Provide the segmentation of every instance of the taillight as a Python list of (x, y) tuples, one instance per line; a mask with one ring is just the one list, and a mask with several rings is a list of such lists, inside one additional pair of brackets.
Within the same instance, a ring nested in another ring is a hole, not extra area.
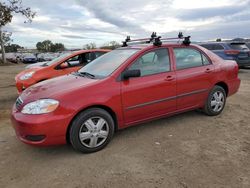
[(224, 50), (225, 54), (230, 55), (237, 55), (241, 52), (238, 50), (225, 50), (225, 52)]

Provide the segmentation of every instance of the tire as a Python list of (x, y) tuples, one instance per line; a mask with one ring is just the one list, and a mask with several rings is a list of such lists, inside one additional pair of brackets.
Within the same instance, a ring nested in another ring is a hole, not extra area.
[(220, 114), (223, 110), (225, 106), (226, 102), (226, 94), (225, 90), (221, 87), (216, 85), (210, 92), (207, 99), (206, 103), (203, 109), (203, 112), (208, 115), (211, 116), (215, 116)]
[(114, 132), (114, 121), (110, 114), (106, 111), (102, 109), (98, 108), (93, 108), (86, 110), (77, 115), (77, 116), (74, 120), (71, 127), (70, 128), (69, 137), (70, 135), (70, 142), (74, 149), (81, 152), (85, 153), (89, 153), (96, 152), (104, 148), (111, 140), (113, 136)]

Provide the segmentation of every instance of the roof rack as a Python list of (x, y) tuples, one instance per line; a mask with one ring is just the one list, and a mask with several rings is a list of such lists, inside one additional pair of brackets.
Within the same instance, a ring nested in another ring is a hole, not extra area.
[(146, 38), (136, 39), (131, 40), (130, 36), (126, 36), (128, 37), (121, 43), (123, 43), (122, 46), (123, 47), (129, 46), (127, 45), (130, 43), (142, 44), (147, 43), (154, 43), (152, 44), (156, 46), (160, 46), (162, 45), (162, 41), (177, 40), (183, 39), (182, 43), (185, 45), (190, 45), (191, 41), (190, 40), (191, 37), (190, 36), (184, 37), (182, 32), (179, 32), (178, 37), (168, 38), (161, 38), (161, 36), (157, 36), (156, 32), (154, 32), (152, 33), (150, 38)]

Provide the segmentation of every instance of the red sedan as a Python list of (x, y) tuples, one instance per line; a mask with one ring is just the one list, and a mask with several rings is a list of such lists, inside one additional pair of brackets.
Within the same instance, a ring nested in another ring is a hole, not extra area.
[(138, 44), (130, 46), (125, 43), (124, 47), (119, 48), (104, 55), (82, 68), (78, 72), (42, 82), (28, 88), (18, 98), (12, 112), (12, 121), (17, 135), (20, 140), (28, 144), (42, 146), (70, 143), (77, 150), (83, 152), (95, 152), (105, 147), (110, 141), (115, 131), (143, 122), (195, 109), (202, 109), (207, 115), (212, 116), (218, 115), (223, 111), (227, 98), (238, 91), (240, 84), (238, 76), (238, 65), (233, 61), (226, 61), (201, 46), (189, 44), (187, 41), (183, 43), (162, 43), (158, 38), (154, 38), (153, 43)]

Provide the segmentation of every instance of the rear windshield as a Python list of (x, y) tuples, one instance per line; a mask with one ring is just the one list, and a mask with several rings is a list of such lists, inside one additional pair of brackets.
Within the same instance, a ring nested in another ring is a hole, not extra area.
[(248, 50), (248, 48), (245, 43), (232, 43), (229, 45), (232, 49), (237, 50)]

